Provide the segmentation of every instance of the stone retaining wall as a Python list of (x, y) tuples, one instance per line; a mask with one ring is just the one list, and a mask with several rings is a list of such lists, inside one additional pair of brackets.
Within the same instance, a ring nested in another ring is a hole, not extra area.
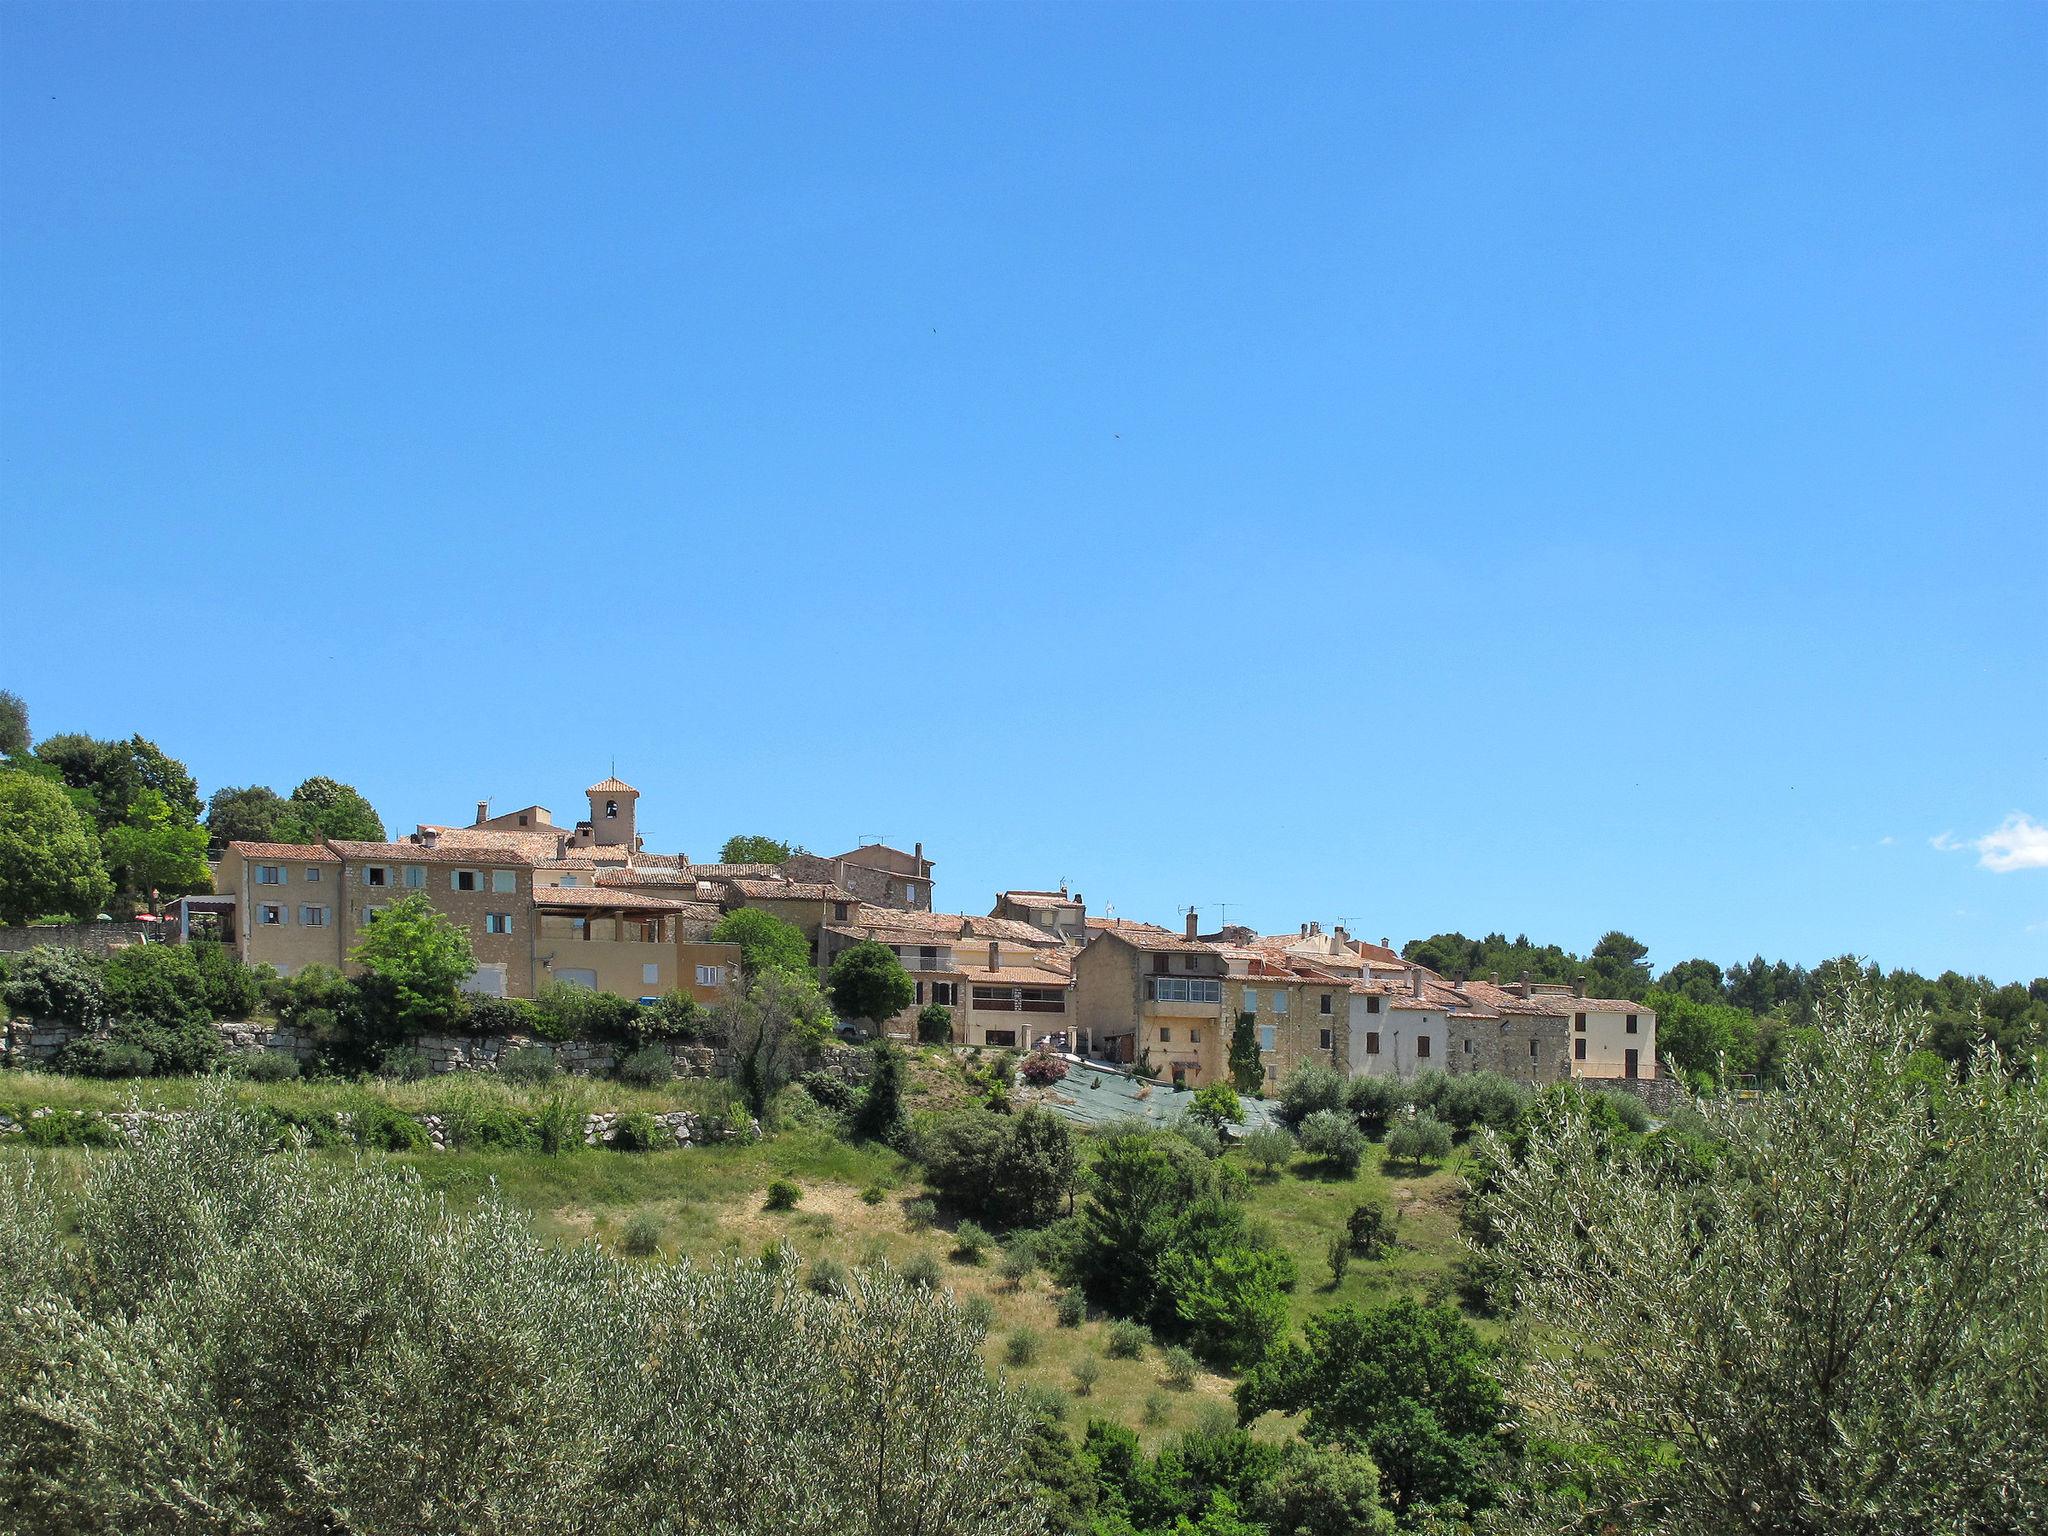
[(0, 927), (0, 953), (20, 953), (41, 945), (79, 949), (99, 954), (162, 937), (163, 924), (126, 921)]
[[(660, 1137), (678, 1147), (733, 1139), (743, 1134), (739, 1127), (715, 1124), (708, 1127), (702, 1117), (691, 1111), (681, 1110), (650, 1115)], [(147, 1122), (172, 1118), (176, 1111), (114, 1111), (90, 1113), (114, 1126), (127, 1140), (137, 1138)], [(585, 1117), (583, 1141), (589, 1147), (614, 1146), (622, 1114), (601, 1110)], [(410, 1117), (422, 1126), (434, 1151), (447, 1151), (449, 1130), (446, 1117), (433, 1112)], [(5, 1113), (0, 1113), (0, 1137), (22, 1134), (23, 1126)], [(39, 1119), (54, 1112), (44, 1107), (29, 1111), (29, 1120)], [(760, 1135), (758, 1121), (749, 1121), (744, 1134)], [(338, 1112), (335, 1117), (345, 1130), (349, 1121), (348, 1111)]]
[(1685, 1096), (1685, 1087), (1676, 1077), (1659, 1077), (1654, 1079), (1642, 1078), (1582, 1078), (1574, 1080), (1584, 1089), (1626, 1094), (1637, 1098), (1654, 1114), (1668, 1114)]

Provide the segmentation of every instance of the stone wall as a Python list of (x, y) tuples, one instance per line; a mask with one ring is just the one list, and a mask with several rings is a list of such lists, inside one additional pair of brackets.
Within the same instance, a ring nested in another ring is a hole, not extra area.
[(1582, 1088), (1591, 1091), (1607, 1091), (1630, 1095), (1641, 1101), (1653, 1114), (1668, 1114), (1685, 1096), (1685, 1085), (1677, 1079), (1671, 1077), (1645, 1078), (1583, 1078), (1576, 1080)]
[(161, 937), (164, 925), (110, 921), (106, 922), (0, 927), (0, 953), (18, 953), (43, 945), (84, 950), (99, 954)]
[[(682, 1110), (650, 1115), (658, 1139), (680, 1147), (732, 1139), (743, 1134), (741, 1126), (706, 1121), (694, 1112)], [(139, 1136), (147, 1122), (169, 1119), (180, 1111), (91, 1111), (131, 1141)], [(600, 1111), (585, 1116), (583, 1140), (586, 1147), (615, 1146), (622, 1114), (612, 1111)], [(431, 1147), (438, 1152), (449, 1149), (447, 1118), (433, 1112), (411, 1117), (425, 1130)], [(5, 1113), (0, 1113), (0, 1137), (21, 1134), (24, 1126)], [(28, 1119), (37, 1120), (54, 1112), (43, 1106), (28, 1112)], [(759, 1136), (759, 1122), (749, 1120), (743, 1133)], [(346, 1130), (350, 1117), (345, 1110), (334, 1118)]]

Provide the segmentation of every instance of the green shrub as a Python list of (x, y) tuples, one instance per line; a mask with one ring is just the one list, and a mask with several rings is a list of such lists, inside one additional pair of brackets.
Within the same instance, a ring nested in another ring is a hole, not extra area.
[(1382, 1200), (1368, 1200), (1357, 1205), (1347, 1219), (1346, 1240), (1351, 1252), (1368, 1259), (1377, 1258), (1392, 1250), (1396, 1240), (1397, 1216)]
[(526, 1087), (543, 1086), (553, 1081), (560, 1073), (559, 1063), (553, 1050), (542, 1044), (515, 1048), (500, 1057), (497, 1069), (499, 1075), (509, 1082)]
[(615, 1150), (639, 1152), (649, 1151), (670, 1143), (671, 1139), (650, 1113), (642, 1110), (621, 1115), (614, 1125), (611, 1144)]
[(1344, 1110), (1317, 1110), (1302, 1121), (1298, 1134), (1302, 1150), (1321, 1160), (1327, 1170), (1347, 1178), (1356, 1176), (1367, 1143), (1355, 1120)]
[(913, 1284), (925, 1289), (935, 1289), (942, 1283), (943, 1271), (937, 1259), (928, 1251), (920, 1249), (903, 1266), (903, 1277)]
[(1352, 1249), (1347, 1236), (1343, 1234), (1336, 1234), (1329, 1239), (1326, 1248), (1327, 1259), (1331, 1272), (1331, 1289), (1342, 1287), (1352, 1256)]
[(66, 1147), (118, 1147), (126, 1140), (117, 1127), (102, 1115), (89, 1111), (54, 1109), (45, 1115), (20, 1117), (23, 1141), (30, 1146), (41, 1148)]
[(630, 1026), (635, 1037), (644, 1040), (673, 1040), (692, 1041), (701, 1037), (707, 1020), (706, 1010), (693, 998), (678, 991), (660, 995), (652, 1004), (642, 1005)]
[(970, 1324), (984, 1337), (996, 1318), (994, 1305), (986, 1295), (975, 1294), (968, 1297), (960, 1303), (961, 1311)]
[(533, 1127), (537, 1145), (542, 1152), (553, 1155), (576, 1151), (584, 1146), (586, 1115), (580, 1104), (566, 1095), (558, 1093), (550, 1096), (533, 1115)]
[(249, 966), (240, 961), (229, 946), (217, 941), (195, 939), (185, 946), (193, 955), (201, 985), (203, 1001), (210, 1015), (217, 1020), (242, 1021), (251, 1017), (261, 1000), (264, 980), (272, 974), (268, 969)]
[(786, 1179), (777, 1178), (767, 1186), (764, 1208), (770, 1211), (786, 1211), (795, 1209), (800, 1201), (802, 1192), (798, 1185)]
[(357, 1142), (365, 1147), (394, 1152), (423, 1151), (431, 1146), (431, 1140), (425, 1128), (413, 1117), (375, 1099), (368, 1099), (352, 1110), (351, 1130)]
[(1040, 1225), (1057, 1217), (1078, 1181), (1078, 1153), (1071, 1129), (1050, 1112), (1035, 1108), (1013, 1116), (971, 1110), (934, 1117), (920, 1127), (919, 1150), (928, 1181), (958, 1212), (1012, 1226)]
[(538, 1016), (533, 1002), (523, 999), (471, 995), (467, 997), (459, 1027), (466, 1032), (481, 1035), (503, 1035), (534, 1033), (537, 1027)]
[(307, 965), (289, 977), (267, 976), (261, 980), (262, 1003), (281, 1026), (324, 1039), (339, 1029), (340, 1016), (352, 992), (352, 984), (337, 968), (320, 965)]
[(864, 1204), (871, 1206), (879, 1206), (886, 1200), (886, 1192), (882, 1186), (875, 1184), (870, 1184), (863, 1188), (860, 1197)]
[(917, 1039), (924, 1044), (946, 1044), (951, 1042), (953, 1017), (950, 1009), (940, 1004), (929, 1004), (920, 1011), (917, 1018)]
[(1101, 1362), (1091, 1355), (1082, 1357), (1072, 1368), (1076, 1394), (1083, 1397), (1090, 1396), (1102, 1373)]
[(1140, 1359), (1151, 1343), (1151, 1331), (1142, 1324), (1128, 1319), (1119, 1319), (1110, 1325), (1107, 1338), (1107, 1350), (1112, 1358), (1127, 1359)]
[(1344, 1080), (1330, 1068), (1319, 1063), (1309, 1062), (1297, 1067), (1282, 1084), (1278, 1114), (1281, 1121), (1291, 1128), (1298, 1128), (1315, 1112), (1342, 1110), (1346, 1088)]
[(812, 1261), (805, 1283), (812, 1292), (823, 1296), (836, 1297), (845, 1295), (848, 1287), (848, 1276), (844, 1265), (829, 1256), (820, 1255)]
[(1199, 1368), (1196, 1358), (1188, 1349), (1179, 1345), (1172, 1345), (1163, 1350), (1164, 1379), (1167, 1385), (1177, 1390), (1187, 1390), (1195, 1384)]
[(309, 1147), (330, 1148), (346, 1144), (352, 1139), (334, 1112), (325, 1110), (305, 1110), (276, 1104), (263, 1106), (263, 1112), (278, 1127), (280, 1143), (289, 1135)]
[(1294, 1150), (1294, 1140), (1286, 1130), (1277, 1126), (1263, 1126), (1246, 1133), (1241, 1144), (1247, 1157), (1259, 1170), (1262, 1177), (1271, 1178), (1291, 1160)]
[(56, 1063), (60, 1071), (76, 1076), (104, 1079), (116, 1079), (152, 1076), (157, 1068), (154, 1053), (139, 1045), (104, 1036), (80, 1037), (68, 1043), (58, 1055)]
[(188, 947), (148, 942), (116, 950), (107, 957), (102, 973), (107, 1013), (114, 1017), (136, 1019), (162, 1026), (210, 1023), (213, 1016), (207, 1005), (206, 990), (196, 957)]
[(533, 1126), (525, 1117), (476, 1093), (463, 1093), (441, 1108), (444, 1136), (450, 1145), (469, 1151), (529, 1151), (538, 1149), (539, 1139)]
[(998, 1267), (999, 1274), (1011, 1289), (1020, 1289), (1022, 1285), (1039, 1267), (1039, 1258), (1035, 1247), (1026, 1239), (1020, 1238), (1013, 1241), (1004, 1251)]
[(1433, 1076), (1429, 1081), (1429, 1105), (1433, 1114), (1451, 1128), (1456, 1137), (1463, 1137), (1482, 1124), (1505, 1134), (1512, 1130), (1534, 1098), (1530, 1090), (1496, 1072), (1482, 1071), (1473, 1073)]
[(1011, 1332), (1005, 1343), (1005, 1359), (1011, 1366), (1027, 1366), (1036, 1362), (1040, 1351), (1041, 1339), (1037, 1332), (1027, 1327), (1019, 1327)]
[(1451, 1128), (1424, 1110), (1402, 1120), (1389, 1131), (1386, 1144), (1388, 1158), (1415, 1166), (1442, 1161), (1452, 1150)]
[(634, 1215), (624, 1227), (620, 1245), (623, 1252), (636, 1257), (647, 1257), (659, 1253), (663, 1235), (662, 1223), (650, 1213), (642, 1212)]
[(156, 1075), (189, 1075), (206, 1071), (216, 1064), (225, 1050), (211, 1021), (203, 1017), (165, 1024), (142, 1018), (126, 1017), (117, 1021), (100, 1034), (82, 1037), (70, 1043), (59, 1056), (60, 1069), (80, 1076), (117, 1077)]
[(9, 1015), (89, 1029), (109, 1017), (100, 958), (82, 951), (54, 946), (35, 946), (12, 961), (3, 992)]
[(1630, 1132), (1639, 1135), (1647, 1133), (1650, 1121), (1648, 1110), (1641, 1100), (1626, 1092), (1612, 1092), (1601, 1090), (1590, 1090), (1588, 1096), (1601, 1102), (1591, 1105), (1596, 1115), (1603, 1109)]
[(955, 1227), (953, 1257), (967, 1263), (979, 1264), (994, 1240), (992, 1235), (978, 1223), (971, 1220), (963, 1220)]
[(239, 1054), (231, 1062), (235, 1074), (251, 1082), (266, 1083), (285, 1081), (297, 1078), (301, 1071), (300, 1061), (288, 1052), (267, 1049)]
[(928, 1231), (936, 1222), (938, 1214), (936, 1204), (928, 1199), (920, 1198), (908, 1202), (904, 1208), (906, 1221), (914, 1231)]
[(636, 1001), (618, 995), (552, 979), (540, 987), (533, 1002), (533, 1032), (546, 1039), (559, 1042), (573, 1039), (626, 1041), (634, 1037), (641, 1008)]
[(675, 1066), (673, 1056), (663, 1047), (650, 1044), (630, 1052), (617, 1062), (614, 1075), (621, 1083), (642, 1088), (656, 1088), (672, 1082), (675, 1076)]
[(1079, 1291), (1070, 1289), (1060, 1293), (1056, 1301), (1056, 1318), (1059, 1325), (1068, 1328), (1079, 1327), (1085, 1320), (1087, 1311), (1085, 1298)]
[(425, 1052), (414, 1045), (396, 1045), (385, 1050), (378, 1061), (377, 1075), (390, 1081), (413, 1082), (424, 1080), (431, 1072), (431, 1062)]
[(1144, 1400), (1141, 1411), (1143, 1422), (1149, 1426), (1155, 1426), (1165, 1421), (1168, 1411), (1168, 1401), (1158, 1393), (1149, 1393)]
[(858, 1096), (852, 1085), (834, 1073), (820, 1070), (805, 1073), (796, 1082), (819, 1105), (835, 1113), (845, 1113), (854, 1109)]
[(1352, 1079), (1346, 1087), (1345, 1105), (1369, 1139), (1377, 1141), (1385, 1136), (1393, 1119), (1409, 1102), (1407, 1086), (1392, 1077), (1366, 1075)]

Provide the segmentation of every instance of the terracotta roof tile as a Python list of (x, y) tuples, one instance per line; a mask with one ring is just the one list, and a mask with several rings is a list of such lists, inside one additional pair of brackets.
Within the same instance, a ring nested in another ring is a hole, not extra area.
[(639, 792), (632, 786), (614, 776), (610, 776), (588, 787), (585, 794), (629, 793), (637, 795)]
[(504, 866), (530, 867), (535, 861), (523, 853), (510, 849), (428, 847), (410, 842), (384, 843), (362, 841), (330, 840), (330, 845), (347, 860), (397, 864), (412, 863), (460, 864), (477, 867)]
[(735, 878), (726, 882), (741, 896), (751, 900), (815, 901), (853, 902), (855, 898), (835, 885), (824, 883)]
[(283, 844), (248, 841), (232, 841), (226, 845), (248, 859), (269, 859), (320, 862), (340, 862), (339, 857), (327, 847), (317, 844)]
[(701, 905), (665, 898), (591, 887), (540, 887), (533, 892), (532, 902), (537, 907), (590, 908), (617, 910), (679, 912)]

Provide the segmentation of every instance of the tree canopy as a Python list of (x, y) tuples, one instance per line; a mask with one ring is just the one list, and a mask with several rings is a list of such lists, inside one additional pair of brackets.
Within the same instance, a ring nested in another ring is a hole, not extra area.
[(724, 915), (709, 935), (714, 942), (737, 944), (741, 952), (742, 969), (751, 978), (775, 971), (808, 977), (812, 971), (811, 945), (800, 929), (761, 909), (740, 907)]
[(95, 917), (113, 891), (93, 829), (58, 786), (37, 775), (0, 770), (0, 923), (23, 925), (43, 916), (62, 916), (84, 921)]
[(881, 944), (870, 940), (854, 944), (836, 957), (828, 976), (828, 989), (835, 1008), (844, 1017), (865, 1019), (878, 1027), (910, 1005), (914, 999), (914, 983), (892, 950)]
[(0, 757), (9, 757), (27, 753), (31, 745), (31, 739), (27, 706), (20, 696), (9, 691), (0, 690)]
[(396, 1019), (404, 1031), (415, 1032), (439, 1027), (453, 1017), (459, 1005), (459, 985), (476, 971), (468, 930), (434, 909), (425, 894), (417, 891), (388, 906), (363, 927), (348, 956), (392, 988)]
[(806, 852), (800, 845), (763, 835), (739, 834), (728, 838), (721, 848), (720, 862), (727, 864), (781, 864), (793, 855)]

